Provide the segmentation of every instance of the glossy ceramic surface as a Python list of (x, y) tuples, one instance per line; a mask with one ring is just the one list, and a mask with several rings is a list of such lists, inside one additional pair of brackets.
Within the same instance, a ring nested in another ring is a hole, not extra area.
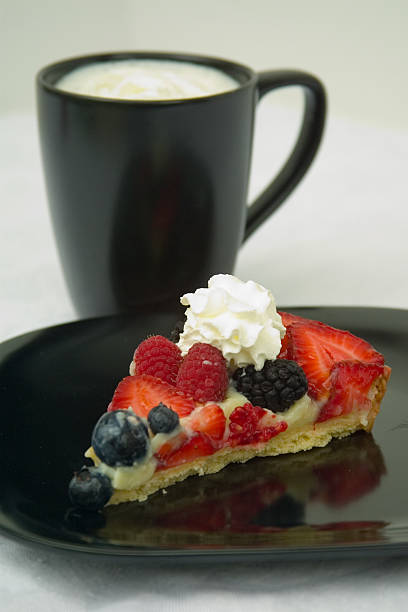
[[(232, 272), (240, 244), (281, 204), (305, 174), (319, 146), (325, 119), (326, 99), (322, 84), (314, 76), (295, 70), (281, 70), (256, 73), (249, 68), (229, 61), (198, 56), (145, 52), (129, 52), (80, 57), (56, 63), (43, 69), (37, 77), (37, 103), (40, 139), (50, 211), (67, 285), (81, 318), (135, 311), (143, 304), (174, 304), (180, 295), (204, 285), (213, 274)], [(149, 58), (192, 62), (213, 67), (226, 73), (237, 81), (237, 89), (220, 94), (183, 100), (136, 101), (88, 97), (59, 90), (56, 86), (58, 79), (73, 69), (88, 63)], [(247, 208), (247, 192), (252, 146), (255, 111), (258, 100), (272, 90), (299, 85), (304, 93), (305, 101), (302, 125), (294, 149), (279, 173), (256, 201)]]
[(347, 329), (367, 339), (384, 354), (392, 372), (388, 390), (372, 434), (358, 433), (346, 439), (335, 441), (327, 447), (299, 454), (253, 460), (244, 465), (233, 465), (216, 474), (204, 478), (194, 477), (170, 488), (166, 496), (159, 492), (146, 502), (105, 508), (104, 513), (86, 516), (72, 510), (67, 496), (67, 485), (73, 472), (81, 466), (83, 451), (87, 448), (94, 422), (106, 408), (117, 382), (125, 376), (135, 345), (149, 333), (168, 333), (178, 318), (177, 312), (93, 319), (36, 331), (3, 343), (0, 347), (0, 398), (1, 414), (0, 437), (1, 468), (0, 477), (0, 528), (4, 534), (32, 543), (49, 545), (65, 550), (146, 558), (154, 556), (170, 557), (181, 556), (222, 558), (226, 555), (241, 559), (251, 557), (289, 558), (381, 554), (405, 554), (408, 550), (408, 490), (406, 486), (406, 467), (408, 463), (407, 367), (408, 359), (408, 311), (387, 309), (345, 308), (294, 308), (289, 311)]

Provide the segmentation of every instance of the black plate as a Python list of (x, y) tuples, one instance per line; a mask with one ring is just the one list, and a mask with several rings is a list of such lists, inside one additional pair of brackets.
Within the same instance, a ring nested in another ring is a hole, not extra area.
[(0, 529), (4, 534), (33, 543), (50, 545), (65, 550), (137, 557), (161, 556), (173, 558), (182, 555), (217, 558), (259, 556), (292, 558), (375, 554), (405, 554), (408, 550), (408, 488), (405, 483), (408, 460), (407, 368), (408, 360), (408, 310), (321, 307), (287, 309), (293, 312), (347, 329), (367, 339), (384, 354), (393, 371), (388, 390), (372, 434), (359, 433), (321, 449), (269, 459), (255, 459), (244, 465), (231, 465), (219, 473), (203, 478), (195, 477), (169, 488), (167, 495), (157, 493), (144, 503), (107, 507), (101, 515), (81, 515), (69, 508), (67, 485), (74, 470), (81, 466), (83, 450), (88, 446), (93, 425), (108, 403), (117, 382), (126, 375), (131, 355), (137, 343), (149, 333), (168, 334), (176, 319), (175, 313), (159, 313), (135, 317), (109, 317), (76, 322), (33, 332), (3, 343), (0, 347), (0, 400), (1, 412), (0, 439)]

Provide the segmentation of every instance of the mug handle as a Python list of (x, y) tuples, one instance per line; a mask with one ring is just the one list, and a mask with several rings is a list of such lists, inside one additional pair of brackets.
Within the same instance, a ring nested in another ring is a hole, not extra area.
[(258, 73), (258, 81), (257, 85), (259, 100), (268, 92), (282, 87), (293, 86), (300, 86), (304, 91), (305, 100), (302, 124), (297, 141), (288, 159), (276, 177), (261, 194), (248, 208), (244, 239), (245, 240), (256, 230), (267, 217), (279, 207), (305, 174), (311, 163), (318, 149), (321, 139), (325, 122), (326, 108), (326, 95), (322, 83), (312, 75), (298, 70), (277, 70), (275, 71), (266, 71)]

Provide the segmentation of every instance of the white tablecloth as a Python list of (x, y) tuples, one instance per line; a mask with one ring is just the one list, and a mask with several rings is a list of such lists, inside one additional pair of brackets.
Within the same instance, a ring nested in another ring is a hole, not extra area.
[[(307, 176), (284, 205), (242, 248), (237, 261), (236, 274), (244, 279), (252, 278), (271, 288), (280, 305), (364, 305), (408, 308), (407, 262), (408, 258), (408, 225), (407, 186), (408, 134), (378, 129), (338, 118), (330, 118), (320, 152)], [(285, 611), (320, 610), (408, 610), (408, 558), (299, 562), (258, 562), (237, 564), (229, 561), (216, 565), (166, 564), (144, 565), (140, 563), (65, 555), (50, 549), (35, 550), (0, 537), (0, 608), (4, 610), (135, 610), (232, 610), (240, 609)], [(64, 285), (47, 211), (34, 114), (0, 116), (0, 197), (1, 213), (0, 236), (0, 340), (40, 327), (75, 319), (76, 315)], [(251, 198), (265, 184), (273, 169), (277, 169), (296, 131), (296, 113), (264, 102), (258, 115), (250, 194)]]

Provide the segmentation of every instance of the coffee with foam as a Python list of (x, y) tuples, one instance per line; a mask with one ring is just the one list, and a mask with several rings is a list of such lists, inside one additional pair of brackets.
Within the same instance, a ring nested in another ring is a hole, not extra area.
[(72, 71), (60, 79), (56, 85), (59, 89), (70, 92), (90, 96), (119, 99), (140, 100), (168, 100), (194, 98), (217, 94), (236, 89), (239, 84), (236, 80), (220, 70), (209, 66), (182, 61), (150, 59), (128, 59), (124, 60), (107, 61), (88, 64)]

